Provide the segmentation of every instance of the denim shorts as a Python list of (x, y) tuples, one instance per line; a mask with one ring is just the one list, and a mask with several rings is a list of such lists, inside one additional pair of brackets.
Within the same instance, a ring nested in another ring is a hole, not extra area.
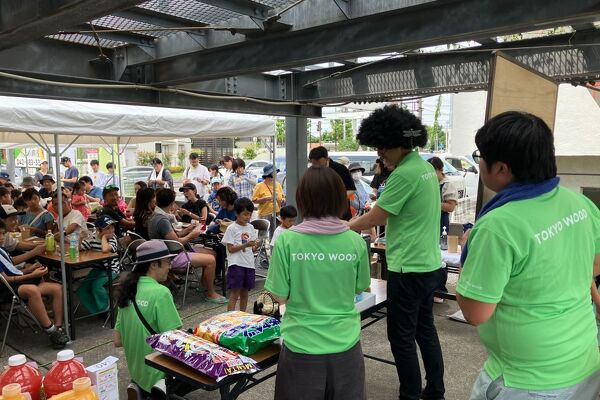
[(470, 400), (551, 400), (596, 400), (600, 391), (600, 369), (579, 383), (569, 387), (560, 389), (544, 390), (533, 390), (510, 388), (505, 386), (502, 376), (494, 380), (482, 369), (474, 385), (471, 393)]

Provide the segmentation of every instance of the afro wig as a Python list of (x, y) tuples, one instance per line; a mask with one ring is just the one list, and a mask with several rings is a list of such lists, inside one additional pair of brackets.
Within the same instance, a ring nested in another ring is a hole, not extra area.
[(357, 138), (361, 145), (377, 148), (392, 148), (401, 147), (407, 149), (412, 149), (415, 147), (423, 147), (427, 142), (427, 132), (425, 128), (417, 117), (409, 111), (396, 105), (387, 105), (382, 108), (374, 110), (367, 118), (362, 121)]

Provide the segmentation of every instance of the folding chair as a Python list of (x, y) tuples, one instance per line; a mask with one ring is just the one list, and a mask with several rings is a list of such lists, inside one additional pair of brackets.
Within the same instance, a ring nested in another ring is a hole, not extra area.
[[(0, 312), (6, 320), (6, 325), (4, 333), (0, 350), (0, 356), (2, 356), (5, 345), (12, 318), (15, 311), (22, 314), (26, 317), (31, 319), (40, 329), (42, 329), (39, 323), (27, 306), (24, 301), (19, 298), (12, 287), (0, 273), (0, 282), (4, 285), (6, 290), (9, 290), (12, 295), (12, 299), (8, 311), (2, 310)], [(27, 325), (33, 330), (35, 331), (30, 323), (26, 321)]]
[[(267, 250), (267, 246), (269, 242), (269, 235), (270, 221), (265, 219), (257, 219), (250, 222), (250, 223), (258, 232), (258, 239), (262, 241), (260, 246), (256, 252), (255, 257), (255, 266), (256, 270), (263, 269), (263, 270), (268, 269), (269, 262), (269, 258)], [(260, 277), (266, 278), (266, 275), (258, 273), (255, 274)]]
[[(197, 275), (196, 268), (192, 268), (191, 264), (191, 260), (188, 253), (185, 248), (184, 245), (177, 241), (173, 240), (162, 240), (167, 246), (169, 250), (172, 254), (178, 254), (184, 252), (186, 260), (185, 271), (184, 292), (181, 307), (185, 306), (185, 302), (187, 294), (187, 289), (189, 280), (189, 276), (190, 272), (193, 274), (197, 281), (199, 286), (201, 281), (200, 277)], [(171, 270), (175, 273), (178, 271)]]
[(146, 240), (141, 237), (132, 241), (127, 247), (121, 256), (119, 262), (124, 272), (125, 271), (131, 271), (136, 259), (136, 255), (135, 257), (137, 247), (146, 241)]

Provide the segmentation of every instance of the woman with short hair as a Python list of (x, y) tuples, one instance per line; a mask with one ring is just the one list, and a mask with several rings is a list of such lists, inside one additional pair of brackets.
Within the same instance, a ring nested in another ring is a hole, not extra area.
[(265, 288), (282, 304), (286, 304), (286, 310), (282, 320), (283, 347), (279, 358), (275, 394), (275, 400), (297, 399), (366, 399), (364, 362), (360, 342), (360, 316), (354, 304), (355, 295), (370, 287), (368, 252), (365, 241), (356, 233), (350, 230), (340, 218), (347, 209), (346, 189), (340, 177), (330, 168), (310, 167), (301, 179), (296, 194), (296, 202), (304, 222), (280, 234), (275, 246)]

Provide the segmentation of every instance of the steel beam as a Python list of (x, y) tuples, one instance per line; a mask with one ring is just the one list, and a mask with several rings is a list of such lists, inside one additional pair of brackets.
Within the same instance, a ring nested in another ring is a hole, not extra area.
[[(312, 105), (264, 104), (242, 99), (204, 98), (195, 97), (169, 92), (159, 92), (141, 89), (108, 89), (55, 86), (34, 82), (28, 82), (0, 77), (0, 95), (29, 97), (50, 98), (55, 99), (152, 106), (164, 106), (168, 107), (217, 111), (284, 116), (301, 116), (313, 118), (321, 118), (321, 107)], [(21, 71), (5, 71), (35, 78), (61, 82), (93, 84), (122, 84), (121, 82), (75, 78), (70, 76), (62, 76), (26, 73)]]
[(525, 40), (448, 52), (413, 55), (402, 58), (386, 60), (356, 69), (342, 67), (298, 73), (294, 73), (295, 100), (308, 102), (381, 101), (407, 96), (422, 95), (432, 95), (440, 93), (486, 89), (489, 78), (489, 63), (494, 49), (501, 50), (528, 66), (560, 82), (576, 82), (600, 79), (600, 31), (594, 30), (543, 38)]
[[(49, 74), (55, 74), (78, 77), (104, 79), (113, 79), (113, 68), (110, 62), (104, 64), (91, 61), (99, 58), (99, 49), (93, 46), (70, 43), (53, 39), (41, 39), (0, 51), (0, 69), (27, 71)], [(112, 50), (107, 49), (103, 51), (110, 59), (114, 59)]]
[(0, 49), (11, 47), (58, 32), (62, 29), (109, 14), (115, 10), (127, 8), (142, 2), (144, 0), (55, 0), (51, 1), (45, 0), (1, 0), (0, 5)]
[[(507, 34), (523, 31), (576, 23), (591, 22), (600, 15), (600, 0), (580, 0), (576, 2), (569, 0), (505, 0), (501, 2), (494, 0), (464, 0), (427, 3), (421, 6), (395, 10), (308, 29), (271, 35), (267, 37), (178, 56), (173, 58), (157, 61), (154, 65), (155, 82), (166, 84), (181, 83), (292, 67), (391, 51), (395, 51)], [(442, 15), (444, 18), (432, 18), (432, 15)]]

